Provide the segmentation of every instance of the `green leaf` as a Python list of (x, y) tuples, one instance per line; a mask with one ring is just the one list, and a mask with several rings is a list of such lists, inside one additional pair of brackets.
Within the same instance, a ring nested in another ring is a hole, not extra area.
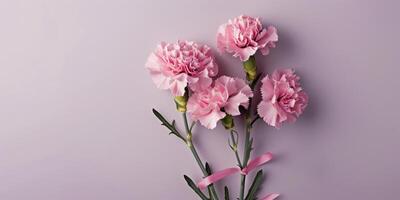
[(169, 123), (157, 110), (153, 108), (152, 110), (154, 115), (161, 121), (161, 125), (162, 125), (169, 129), (170, 131), (169, 135), (170, 134), (173, 134), (177, 136), (177, 137), (181, 139), (185, 142), (185, 140), (181, 135), (177, 129), (176, 130), (175, 123), (176, 123), (174, 119), (172, 122), (173, 123)]
[(174, 119), (172, 122), (172, 126), (175, 127), (175, 125), (176, 121)]
[(211, 187), (209, 186), (207, 188), (209, 197), (210, 197), (211, 200), (212, 198), (212, 194)]
[[(205, 167), (207, 174), (207, 175), (211, 175), (212, 173), (212, 171), (209, 164), (208, 163), (208, 162), (205, 163)], [(212, 185), (212, 184), (207, 187), (208, 189), (209, 195), (211, 198), (212, 194), (211, 189)]]
[(212, 171), (207, 161), (205, 164), (205, 166), (206, 170), (209, 176), (210, 175), (212, 174)]
[(246, 200), (253, 200), (257, 197), (255, 195), (258, 190), (258, 189), (262, 182), (262, 178), (263, 172), (262, 170), (259, 170), (256, 175), (251, 186), (247, 195), (245, 199)]
[(199, 197), (203, 200), (208, 200), (208, 199), (195, 184), (188, 176), (184, 175), (184, 178), (189, 186), (195, 193), (199, 195)]
[(225, 200), (229, 200), (230, 199), (229, 194), (229, 190), (227, 186), (224, 187)]
[(157, 110), (153, 108), (152, 110), (154, 115), (164, 124), (165, 123), (169, 124), (168, 123), (165, 119)]

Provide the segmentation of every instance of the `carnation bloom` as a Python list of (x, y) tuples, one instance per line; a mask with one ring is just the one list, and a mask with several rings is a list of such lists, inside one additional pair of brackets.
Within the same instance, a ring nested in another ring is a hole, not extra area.
[(245, 61), (249, 59), (249, 57), (255, 54), (257, 50), (260, 50), (263, 55), (267, 55), (269, 52), (269, 48), (274, 48), (277, 41), (278, 41), (278, 37), (276, 28), (270, 25), (267, 29), (263, 28), (261, 23), (259, 19), (244, 15), (240, 15), (232, 20), (229, 20), (228, 23), (221, 25), (218, 30), (217, 37), (217, 47), (221, 52), (225, 51), (229, 53), (233, 53), (234, 58), (239, 56), (241, 61)]
[(226, 116), (226, 113), (230, 115), (235, 116), (240, 115), (239, 106), (244, 106), (242, 107), (247, 108), (249, 104), (249, 98), (253, 96), (252, 90), (250, 88), (242, 79), (225, 76), (222, 76), (217, 79), (214, 82), (210, 87), (211, 88), (198, 92), (196, 92), (190, 96), (187, 105), (187, 111), (193, 120), (198, 121), (204, 126), (211, 129), (215, 128), (218, 121)]
[(294, 122), (304, 110), (307, 105), (308, 99), (307, 95), (300, 86), (299, 80), (300, 78), (295, 74), (293, 70), (289, 69), (283, 70), (277, 70), (273, 72), (272, 76), (266, 76), (262, 81), (261, 92), (262, 96), (262, 100), (258, 106), (258, 113), (263, 119), (266, 123), (277, 128), (285, 121)]
[(188, 86), (193, 91), (201, 90), (210, 86), (212, 82), (211, 78), (217, 75), (218, 71), (218, 67), (213, 56), (210, 48), (206, 45), (199, 45), (194, 42), (186, 41), (179, 41), (173, 44), (163, 42), (159, 45), (157, 47), (155, 51), (151, 53), (147, 60), (146, 67), (149, 71), (152, 79), (158, 88), (163, 89), (169, 89), (174, 96), (183, 96), (185, 92), (185, 88)]

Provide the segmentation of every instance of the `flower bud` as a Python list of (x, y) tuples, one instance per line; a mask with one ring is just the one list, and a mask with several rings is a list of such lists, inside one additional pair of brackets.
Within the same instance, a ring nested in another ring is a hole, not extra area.
[(221, 121), (223, 125), (225, 128), (226, 129), (230, 130), (231, 129), (234, 127), (234, 121), (232, 116), (227, 114), (222, 120), (221, 118)]
[(187, 95), (183, 96), (176, 96), (174, 99), (176, 106), (177, 110), (180, 112), (186, 112), (186, 107), (188, 99)]
[(244, 70), (246, 73), (246, 77), (248, 81), (252, 82), (256, 78), (257, 74), (257, 72), (255, 58), (254, 56), (250, 56), (250, 58), (246, 61), (243, 62), (243, 66)]

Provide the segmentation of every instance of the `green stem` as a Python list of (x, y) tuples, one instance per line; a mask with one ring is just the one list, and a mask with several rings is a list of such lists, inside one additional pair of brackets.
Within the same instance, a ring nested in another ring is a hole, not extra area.
[(251, 141), (250, 135), (251, 131), (251, 121), (250, 123), (248, 118), (246, 121), (245, 132), (246, 130), (245, 137), (245, 142), (244, 157), (243, 161), (244, 165), (244, 167), (246, 167), (249, 159), (250, 158), (250, 154), (252, 146)]
[[(192, 142), (192, 134), (190, 129), (189, 126), (186, 114), (186, 112), (183, 112), (183, 116), (185, 127), (187, 134), (187, 138), (186, 142), (192, 153), (202, 172), (204, 176), (208, 176), (209, 175), (199, 156), (195, 147)], [(218, 196), (215, 189), (213, 185), (210, 185), (209, 187), (211, 191), (211, 199), (214, 200), (218, 200)]]
[(231, 129), (231, 135), (230, 133), (231, 137), (232, 143), (235, 143), (232, 145), (234, 145), (232, 150), (234, 151), (236, 159), (237, 159), (238, 164), (240, 168), (242, 168), (242, 164), (237, 150), (237, 143), (234, 141), (236, 141), (234, 137), (234, 133)]
[(245, 175), (241, 175), (241, 180), (240, 195), (240, 200), (243, 200), (244, 198), (244, 188), (246, 177)]
[[(249, 104), (245, 117), (245, 145), (243, 154), (243, 168), (247, 166), (250, 156), (252, 148), (252, 139), (250, 136), (252, 125), (257, 119), (252, 120), (252, 98), (249, 99)], [(257, 80), (261, 76), (257, 75), (257, 71), (255, 58), (256, 57), (252, 56), (248, 60), (243, 63), (244, 70), (246, 73), (247, 80), (249, 81), (249, 85), (253, 91)], [(239, 198), (240, 200), (244, 200), (244, 195), (246, 180), (246, 175), (241, 175), (241, 181)]]
[[(250, 118), (246, 117), (246, 125), (245, 127), (246, 131), (245, 136), (245, 144), (243, 160), (243, 168), (247, 166), (251, 151), (252, 145), (250, 141), (251, 140), (250, 135), (251, 129), (251, 125), (248, 119)], [(241, 175), (240, 195), (240, 200), (243, 200), (244, 198), (244, 194), (246, 178), (246, 175)], [(248, 116), (250, 112), (248, 110)]]

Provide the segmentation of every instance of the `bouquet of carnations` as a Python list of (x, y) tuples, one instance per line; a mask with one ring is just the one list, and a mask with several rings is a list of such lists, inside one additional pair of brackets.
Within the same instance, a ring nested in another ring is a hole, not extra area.
[[(261, 119), (271, 126), (278, 128), (285, 122), (294, 122), (304, 110), (307, 105), (308, 99), (299, 82), (299, 78), (292, 69), (279, 69), (270, 74), (264, 75), (258, 72), (254, 54), (260, 51), (262, 55), (268, 55), (270, 50), (275, 47), (278, 40), (277, 30), (274, 26), (263, 27), (259, 19), (248, 16), (241, 15), (220, 26), (217, 35), (217, 47), (220, 52), (226, 52), (241, 60), (246, 79), (222, 75), (218, 77), (218, 65), (209, 46), (189, 41), (179, 41), (175, 43), (161, 43), (150, 55), (146, 64), (152, 78), (158, 89), (171, 90), (177, 110), (182, 113), (185, 130), (183, 134), (177, 127), (175, 120), (167, 120), (157, 110), (153, 109), (154, 114), (169, 131), (183, 142), (191, 151), (203, 174), (204, 178), (196, 183), (185, 174), (184, 178), (189, 186), (201, 200), (219, 200), (219, 195), (214, 186), (220, 180), (227, 176), (237, 174), (241, 176), (239, 187), (239, 200), (252, 200), (256, 199), (269, 200), (277, 198), (279, 194), (273, 193), (261, 198), (257, 197), (257, 192), (262, 181), (262, 169), (257, 172), (249, 188), (245, 188), (247, 175), (272, 159), (272, 154), (268, 152), (250, 160), (253, 147), (253, 138), (251, 133), (254, 123)], [(192, 132), (194, 125), (199, 124), (209, 129), (214, 129), (220, 121), (229, 133), (229, 148), (233, 151), (238, 166), (212, 172), (209, 163), (204, 163), (200, 157), (193, 143)], [(244, 134), (236, 130), (234, 120), (244, 120)], [(226, 186), (223, 193), (226, 200), (230, 198), (229, 190)], [(244, 138), (244, 148), (238, 148), (238, 142), (240, 138)], [(255, 94), (261, 94), (261, 100), (255, 103), (253, 98)]]

